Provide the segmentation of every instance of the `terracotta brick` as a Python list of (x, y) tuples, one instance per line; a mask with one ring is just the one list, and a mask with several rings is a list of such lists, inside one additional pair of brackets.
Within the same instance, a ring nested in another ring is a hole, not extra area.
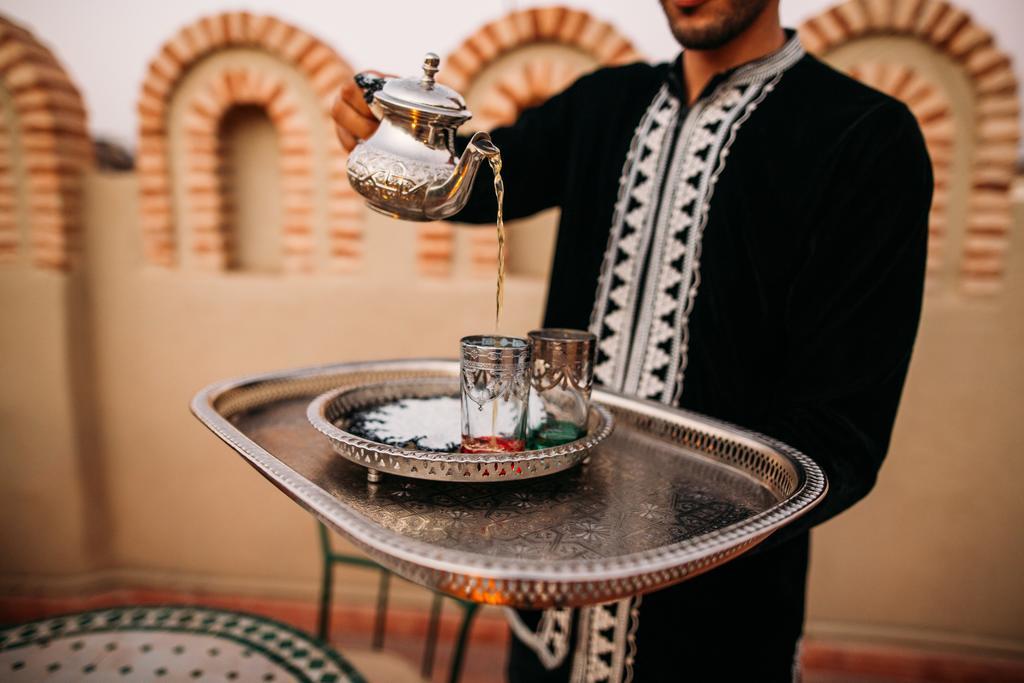
[(223, 14), (223, 19), (225, 27), (225, 32), (228, 43), (234, 45), (240, 45), (248, 42), (246, 27), (248, 13), (242, 12), (231, 12)]
[(634, 52), (633, 45), (624, 37), (611, 30), (595, 47), (593, 51), (593, 55), (600, 63), (611, 65), (628, 63), (635, 60), (631, 58)]
[(973, 276), (962, 281), (961, 288), (966, 294), (973, 296), (994, 296), (1002, 292), (1004, 288), (1003, 279), (998, 277), (990, 278), (978, 278)]
[(911, 30), (922, 37), (929, 38), (932, 32), (949, 8), (948, 3), (943, 0), (922, 0), (921, 6), (917, 13)]
[(887, 28), (891, 25), (892, 19), (892, 13), (895, 3), (891, 0), (863, 0), (862, 4), (866, 14), (869, 29), (876, 29)]
[(972, 171), (971, 180), (973, 187), (990, 190), (997, 189), (1004, 191), (1008, 191), (1014, 179), (1014, 167), (1001, 160), (976, 162)]
[(188, 222), (196, 238), (202, 238), (204, 244), (210, 244), (210, 238), (215, 238), (218, 242), (222, 242), (222, 237), (219, 233), (221, 228), (222, 220), (220, 210), (192, 208), (190, 205)]
[(214, 15), (201, 18), (198, 24), (198, 28), (205, 36), (210, 49), (214, 49), (222, 46), (226, 44), (227, 40), (226, 28), (221, 15)]
[(892, 27), (903, 32), (908, 32), (912, 30), (921, 7), (923, 0), (895, 0), (892, 4)]
[(139, 154), (136, 159), (136, 169), (141, 172), (163, 173), (167, 173), (167, 164), (165, 155), (145, 154)]
[(947, 53), (958, 59), (965, 59), (970, 52), (993, 43), (992, 35), (978, 25), (971, 23), (967, 23), (952, 37), (947, 46)]
[(286, 24), (278, 20), (271, 18), (267, 29), (263, 36), (261, 43), (264, 47), (275, 54), (279, 54), (289, 39), (292, 33), (292, 28)]
[(271, 17), (264, 15), (249, 15), (245, 22), (245, 30), (246, 42), (252, 44), (262, 44), (267, 32), (271, 27), (273, 22)]
[(300, 31), (296, 31), (285, 44), (282, 49), (282, 56), (292, 63), (299, 63), (304, 55), (312, 49), (316, 42), (314, 38), (305, 32)]
[(515, 102), (505, 94), (496, 89), (492, 89), (486, 96), (479, 108), (480, 119), (485, 118), (498, 124), (510, 123), (515, 120), (518, 113), (518, 108)]
[(998, 94), (1015, 92), (1017, 87), (1016, 79), (1011, 67), (1007, 65), (998, 68), (977, 78), (975, 82), (976, 88), (976, 92), (980, 94)]
[(574, 43), (584, 26), (588, 17), (586, 13), (578, 10), (568, 9), (565, 13), (557, 32), (557, 39), (561, 42), (570, 44)]
[(537, 27), (537, 32), (540, 37), (550, 39), (557, 36), (567, 10), (565, 7), (559, 7), (542, 7), (529, 10), (533, 15), (535, 23)]
[(559, 61), (551, 64), (551, 70), (550, 93), (556, 93), (562, 91), (578, 78), (580, 75), (579, 67), (570, 64), (566, 62)]
[(937, 45), (943, 45), (952, 40), (956, 33), (966, 26), (969, 21), (968, 15), (960, 9), (953, 7), (949, 7), (929, 33), (929, 37), (932, 42)]
[(171, 218), (170, 214), (143, 213), (140, 218), (140, 223), (144, 234), (148, 235), (169, 233), (171, 228)]
[(19, 111), (41, 108), (59, 109), (68, 113), (84, 117), (85, 110), (80, 97), (77, 93), (38, 87), (20, 91), (12, 95), (12, 100)]
[(1012, 208), (1012, 204), (1009, 192), (1005, 192), (986, 190), (975, 190), (971, 192), (968, 202), (971, 212), (1010, 212)]
[(420, 243), (417, 250), (417, 261), (422, 265), (426, 262), (440, 262), (449, 265), (454, 254), (454, 248), (450, 243), (438, 241), (425, 241)]
[(614, 33), (611, 25), (605, 22), (595, 20), (593, 17), (588, 16), (584, 22), (577, 37), (576, 42), (577, 46), (590, 54), (596, 54), (602, 42)]
[(1015, 144), (1019, 142), (1020, 138), (1020, 131), (1017, 117), (985, 117), (980, 120), (977, 127), (978, 138), (983, 141), (988, 142), (1010, 142)]
[(203, 136), (212, 136), (216, 134), (218, 126), (218, 119), (204, 114), (201, 114), (194, 110), (189, 110), (183, 115), (182, 120), (183, 127), (186, 132), (192, 135)]
[(870, 28), (870, 19), (866, 10), (859, 0), (848, 0), (835, 8), (835, 12), (845, 25), (850, 35), (859, 35), (864, 33)]
[(331, 226), (327, 232), (334, 242), (340, 240), (355, 241), (361, 239), (362, 235), (362, 227), (358, 224), (349, 222), (336, 224)]
[(338, 60), (337, 54), (327, 46), (319, 41), (315, 41), (311, 48), (303, 55), (299, 61), (299, 66), (308, 76), (314, 74), (320, 68), (326, 64)]
[(187, 42), (183, 34), (179, 32), (164, 44), (164, 48), (165, 52), (173, 61), (182, 66), (187, 65), (193, 62), (196, 55), (194, 50)]
[(818, 16), (815, 20), (815, 25), (821, 35), (830, 47), (843, 42), (849, 37), (849, 33), (832, 12), (829, 12)]
[(534, 13), (527, 11), (518, 11), (512, 13), (510, 17), (515, 29), (517, 37), (516, 44), (523, 44), (532, 42), (539, 36)]
[(514, 21), (511, 15), (507, 15), (486, 25), (484, 29), (493, 39), (500, 52), (508, 51), (518, 45), (519, 41), (518, 32)]
[(189, 25), (182, 29), (182, 34), (193, 50), (195, 56), (199, 57), (206, 54), (212, 50), (214, 45), (206, 32), (202, 28), (199, 23)]
[(288, 121), (298, 121), (295, 127), (288, 129), (284, 127), (279, 127), (279, 132), (278, 147), (282, 154), (311, 156), (313, 150), (308, 127), (303, 124), (300, 117), (293, 116)]
[(524, 67), (519, 69), (508, 69), (495, 86), (499, 90), (509, 99), (514, 102), (517, 109), (521, 109), (534, 99), (534, 91), (532, 90)]
[(936, 120), (927, 126), (925, 131), (925, 141), (930, 145), (937, 145), (941, 144), (952, 145), (956, 138), (956, 126), (951, 118), (945, 118), (940, 120)]
[(977, 115), (981, 118), (1006, 116), (1013, 117), (1020, 117), (1020, 104), (1018, 98), (1012, 94), (1007, 95), (991, 95), (978, 98), (975, 104)]
[(267, 103), (266, 108), (269, 117), (275, 126), (279, 126), (281, 122), (290, 117), (299, 113), (299, 107), (297, 103), (290, 93), (282, 91), (279, 95)]
[(269, 74), (263, 73), (254, 84), (254, 99), (262, 103), (266, 104), (280, 96), (285, 88), (284, 83), (276, 77)]
[(820, 32), (812, 22), (804, 22), (798, 29), (799, 38), (802, 45), (806, 51), (812, 54), (819, 55), (823, 54), (828, 48), (828, 43)]
[(987, 235), (1008, 235), (1012, 229), (1012, 217), (1011, 212), (1007, 210), (997, 211), (982, 211), (978, 210), (971, 213), (968, 218), (967, 223), (968, 233), (979, 233)]
[(281, 158), (281, 171), (283, 175), (300, 176), (312, 176), (312, 161), (308, 155), (286, 155)]
[(445, 73), (453, 77), (462, 76), (468, 78), (476, 74), (483, 66), (483, 60), (477, 51), (466, 45), (463, 45), (450, 54), (443, 63)]
[(330, 62), (321, 67), (311, 79), (310, 83), (316, 93), (322, 96), (332, 95), (336, 93), (338, 89), (344, 81), (351, 77), (351, 73), (341, 64), (337, 62)]
[(11, 91), (38, 86), (48, 87), (55, 83), (60, 84), (60, 79), (56, 78), (54, 71), (49, 65), (34, 63), (19, 62), (8, 69), (4, 83), (6, 88)]
[(172, 84), (176, 82), (181, 75), (182, 71), (181, 65), (174, 60), (168, 53), (161, 52), (149, 63), (149, 69), (152, 74), (156, 74), (162, 77), (167, 83)]
[(523, 73), (526, 83), (527, 90), (535, 96), (547, 97), (553, 92), (552, 83), (552, 61), (545, 59), (538, 59), (527, 63), (524, 68)]
[(936, 90), (932, 92), (929, 96), (916, 101), (911, 107), (914, 114), (922, 121), (928, 121), (941, 116), (950, 116), (950, 109), (949, 102), (943, 94)]
[(987, 165), (998, 165), (1015, 166), (1017, 163), (1017, 142), (990, 142), (985, 144), (979, 144), (975, 149), (974, 154), (974, 158), (977, 163)]
[(469, 37), (464, 44), (474, 51), (480, 58), (483, 63), (489, 62), (499, 55), (499, 47), (491, 36), (482, 30), (479, 30)]
[(972, 51), (966, 58), (965, 63), (965, 67), (969, 75), (974, 77), (978, 77), (995, 70), (1000, 67), (1009, 67), (1009, 60), (1006, 54), (991, 46), (985, 46)]
[(137, 110), (141, 113), (147, 113), (155, 116), (162, 117), (165, 112), (165, 102), (148, 94), (144, 93), (140, 96), (137, 106)]

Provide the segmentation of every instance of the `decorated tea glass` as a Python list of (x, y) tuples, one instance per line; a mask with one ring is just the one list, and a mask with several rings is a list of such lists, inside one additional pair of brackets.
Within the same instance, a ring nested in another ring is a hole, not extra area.
[(525, 450), (526, 444), (530, 382), (529, 373), (530, 346), (525, 338), (494, 336), (468, 336), (461, 339), (461, 385), (462, 451), (468, 453), (501, 452), (515, 452)]
[(545, 448), (562, 444), (581, 438), (586, 433), (593, 377), (593, 367), (596, 344), (596, 335), (580, 330), (557, 328), (534, 330), (528, 334), (532, 350), (531, 375), (531, 417), (529, 427), (529, 448)]

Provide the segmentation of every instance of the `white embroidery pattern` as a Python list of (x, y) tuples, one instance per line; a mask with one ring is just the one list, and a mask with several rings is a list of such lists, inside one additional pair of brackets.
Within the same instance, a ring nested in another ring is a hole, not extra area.
[(777, 53), (736, 70), (706, 98), (697, 102), (686, 116), (678, 136), (670, 135), (657, 116), (671, 106), (671, 125), (676, 123), (679, 102), (662, 87), (637, 129), (623, 173), (589, 329), (598, 337), (595, 376), (604, 386), (671, 405), (680, 398), (688, 360), (689, 320), (700, 281), (701, 242), (713, 191), (740, 127), (780, 80), (785, 71), (803, 56), (803, 50), (795, 36)]
[[(688, 358), (689, 320), (700, 283), (701, 241), (713, 192), (740, 127), (777, 84), (786, 70), (802, 58), (805, 52), (794, 35), (779, 52), (736, 70), (706, 99), (698, 102), (687, 114), (676, 143), (673, 139), (680, 104), (662, 86), (637, 129), (624, 167), (589, 330), (598, 337), (595, 377), (605, 386), (673, 405), (681, 397)], [(578, 643), (574, 655), (571, 683), (630, 683), (633, 675), (640, 596), (580, 610)], [(667, 176), (665, 168), (672, 145), (676, 144)], [(649, 260), (650, 266), (645, 282), (641, 272)]]
[(572, 608), (553, 608), (543, 611), (535, 633), (525, 624), (514, 610), (505, 608), (506, 619), (514, 635), (534, 652), (545, 669), (552, 670), (560, 667), (568, 652), (568, 642), (571, 631)]
[(652, 101), (636, 130), (621, 176), (619, 192), (591, 323), (591, 330), (599, 339), (594, 375), (603, 385), (617, 389), (622, 389), (625, 364), (617, 361), (628, 352), (636, 308), (637, 286), (650, 240), (654, 214), (651, 210), (656, 190), (662, 186), (667, 154), (679, 109), (679, 101), (669, 95), (667, 86), (662, 86)]
[[(599, 340), (594, 375), (604, 386), (672, 404), (681, 396), (687, 361), (690, 316), (699, 285), (701, 241), (711, 197), (739, 128), (782, 78), (782, 74), (805, 54), (797, 38), (793, 36), (780, 51), (737, 70), (708, 97), (690, 109), (675, 142), (679, 103), (662, 85), (635, 131), (624, 165), (590, 327)], [(573, 683), (629, 683), (633, 675), (640, 596), (579, 610), (578, 636), (571, 677)], [(534, 634), (510, 609), (508, 619), (516, 636), (532, 649), (546, 668), (555, 669), (565, 660), (571, 625), (571, 609), (546, 610)], [(642, 276), (649, 250), (651, 269), (646, 284)], [(665, 185), (667, 159), (674, 143), (675, 149)]]

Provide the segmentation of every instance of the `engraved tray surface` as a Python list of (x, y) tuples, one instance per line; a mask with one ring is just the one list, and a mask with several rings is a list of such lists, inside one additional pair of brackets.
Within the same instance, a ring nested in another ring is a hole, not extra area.
[[(614, 421), (608, 409), (596, 404), (591, 406), (586, 436), (571, 442), (552, 447), (512, 453), (469, 453), (420, 450), (382, 443), (350, 432), (347, 424), (348, 418), (363, 411), (369, 406), (392, 404), (403, 398), (434, 398), (459, 395), (459, 383), (456, 377), (393, 380), (333, 390), (316, 397), (307, 407), (307, 417), (312, 426), (329, 440), (335, 452), (351, 461), (369, 468), (371, 482), (378, 482), (381, 474), (396, 475), (410, 478), (464, 482), (499, 483), (509, 479), (524, 479), (552, 475), (572, 467), (582, 460), (613, 431)], [(456, 444), (461, 437), (458, 420), (459, 406), (456, 401), (452, 417)], [(435, 425), (432, 433), (443, 432), (445, 426)]]
[(281, 490), (386, 567), (419, 584), (470, 600), (528, 608), (592, 604), (664, 587), (700, 573), (738, 556), (821, 501), (827, 487), (823, 473), (809, 458), (778, 442), (698, 415), (600, 390), (593, 397), (615, 415), (616, 431), (592, 451), (589, 463), (552, 476), (490, 484), (386, 478), (379, 484), (367, 484), (365, 469), (340, 457), (306, 419), (306, 409), (312, 398), (330, 389), (407, 378), (457, 376), (457, 361), (417, 359), (344, 364), (254, 376), (210, 385), (195, 397), (191, 407), (198, 418)]

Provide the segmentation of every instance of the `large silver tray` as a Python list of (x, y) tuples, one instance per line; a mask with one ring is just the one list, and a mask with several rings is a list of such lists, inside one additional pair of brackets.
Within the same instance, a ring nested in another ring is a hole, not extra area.
[(827, 491), (823, 472), (807, 457), (781, 443), (698, 415), (604, 391), (594, 391), (594, 399), (615, 413), (615, 433), (592, 451), (590, 463), (550, 477), (493, 484), (470, 484), (390, 478), (368, 485), (363, 468), (335, 455), (329, 443), (305, 420), (309, 399), (329, 389), (400, 378), (457, 376), (458, 363), (444, 360), (406, 360), (345, 364), (259, 375), (217, 383), (201, 391), (191, 403), (194, 414), (281, 490), (386, 567), (421, 585), (479, 602), (531, 608), (599, 603), (660, 588), (703, 572), (746, 551), (817, 504)]
[(378, 405), (406, 398), (422, 398), (442, 396), (459, 396), (459, 380), (455, 377), (396, 380), (331, 390), (315, 398), (307, 407), (307, 417), (314, 428), (325, 436), (339, 455), (367, 468), (370, 483), (380, 482), (382, 474), (441, 481), (500, 483), (510, 479), (525, 479), (551, 475), (569, 469), (588, 457), (590, 450), (600, 444), (612, 431), (614, 423), (609, 411), (600, 405), (591, 405), (587, 433), (584, 437), (562, 445), (516, 453), (453, 453), (419, 450), (389, 445), (366, 439), (341, 428), (347, 416), (370, 405)]

